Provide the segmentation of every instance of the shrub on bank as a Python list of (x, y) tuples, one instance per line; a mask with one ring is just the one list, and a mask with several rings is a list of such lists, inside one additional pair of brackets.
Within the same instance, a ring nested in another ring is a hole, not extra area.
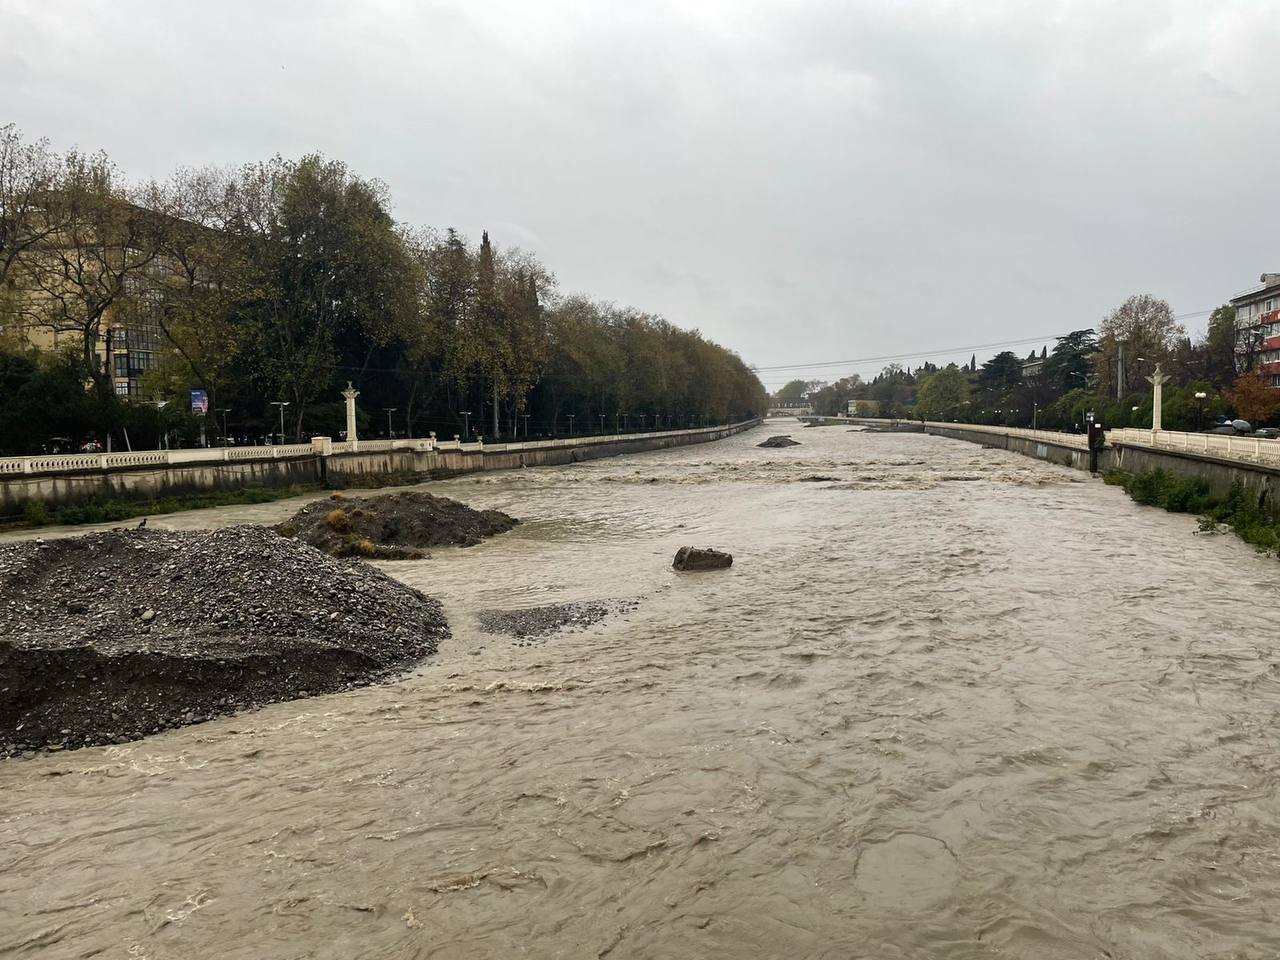
[(1171, 512), (1187, 512), (1201, 515), (1201, 528), (1206, 531), (1213, 530), (1221, 524), (1227, 525), (1242, 539), (1268, 552), (1280, 554), (1280, 528), (1258, 499), (1239, 482), (1234, 483), (1225, 497), (1212, 497), (1205, 481), (1181, 476), (1158, 469), (1135, 474), (1123, 471), (1111, 471), (1103, 476), (1107, 483), (1123, 487), (1135, 502), (1163, 508)]
[(41, 502), (30, 502), (24, 507), (23, 521), (30, 526), (54, 525), (78, 525), (120, 521), (128, 519), (218, 506), (265, 503), (296, 496), (317, 488), (313, 486), (290, 486), (281, 488), (255, 488), (167, 498), (151, 501), (137, 501), (98, 499), (79, 504), (51, 508)]

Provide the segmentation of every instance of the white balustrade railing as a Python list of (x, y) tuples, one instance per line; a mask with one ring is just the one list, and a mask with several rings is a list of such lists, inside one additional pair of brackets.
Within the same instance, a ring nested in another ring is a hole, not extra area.
[(1107, 432), (1108, 443), (1124, 443), (1161, 449), (1267, 464), (1280, 464), (1280, 440), (1256, 437), (1170, 431), (1156, 431), (1133, 428), (1118, 428)]
[[(0, 476), (73, 472), (206, 463), (262, 461), (324, 455), (319, 439), (313, 443), (264, 446), (212, 448), (184, 450), (156, 450), (127, 452), (66, 454), (0, 458)], [(330, 443), (330, 454), (343, 454), (403, 450), (417, 452), (443, 451), (496, 452), (531, 450), (642, 439), (705, 434), (728, 429), (724, 426), (607, 436), (593, 436), (496, 444), (466, 443), (430, 439), (378, 440)]]

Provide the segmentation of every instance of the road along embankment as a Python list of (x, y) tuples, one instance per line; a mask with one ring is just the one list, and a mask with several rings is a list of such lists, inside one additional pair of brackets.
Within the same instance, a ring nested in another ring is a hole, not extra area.
[(149, 501), (254, 488), (374, 486), (441, 478), (471, 472), (562, 464), (719, 440), (759, 425), (758, 419), (726, 425), (685, 430), (499, 444), (440, 442), (434, 440), (366, 441), (355, 444), (331, 444), (326, 441), (270, 448), (70, 455), (55, 457), (7, 458), (0, 460), (0, 520), (21, 518), (30, 504), (52, 508), (101, 501)]

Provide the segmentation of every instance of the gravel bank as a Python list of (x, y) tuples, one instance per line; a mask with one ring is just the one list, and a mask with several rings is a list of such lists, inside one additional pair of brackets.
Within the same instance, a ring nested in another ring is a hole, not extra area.
[(353, 497), (340, 494), (308, 504), (288, 520), (276, 526), (276, 531), (287, 537), (295, 537), (333, 556), (359, 556), (382, 559), (416, 559), (425, 556), (428, 548), (442, 546), (474, 546), (484, 539), (511, 530), (519, 521), (497, 510), (477, 511), (458, 501), (421, 492), (404, 492), (368, 497)]
[(530, 646), (558, 632), (584, 629), (615, 613), (633, 611), (638, 605), (638, 601), (596, 601), (556, 604), (510, 610), (484, 610), (477, 616), (482, 633), (512, 637), (518, 646)]
[(438, 603), (362, 562), (337, 560), (262, 527), (240, 526), (212, 532), (141, 529), (46, 541), (29, 541), (0, 547), (0, 755), (124, 741), (250, 707), (367, 684), (402, 671), (433, 653), (449, 629)]

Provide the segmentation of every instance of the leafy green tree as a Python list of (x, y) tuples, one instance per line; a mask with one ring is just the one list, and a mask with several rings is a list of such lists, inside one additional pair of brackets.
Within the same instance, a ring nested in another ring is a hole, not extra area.
[(1204, 344), (1205, 363), (1204, 376), (1213, 384), (1220, 388), (1230, 385), (1235, 379), (1237, 370), (1236, 363), (1237, 334), (1235, 322), (1236, 309), (1227, 304), (1214, 309), (1209, 319)]
[(963, 413), (969, 399), (970, 385), (968, 380), (960, 370), (953, 365), (942, 369), (930, 375), (920, 383), (916, 405), (916, 415), (922, 419), (937, 420), (954, 419)]
[(347, 347), (346, 356), (367, 362), (367, 356), (353, 355), (353, 347), (384, 345), (401, 325), (411, 321), (418, 301), (408, 260), (378, 186), (353, 176), (343, 164), (311, 154), (295, 164), (278, 159), (242, 169), (231, 195), (238, 206), (230, 220), (253, 267), (255, 299), (245, 307), (256, 373), (271, 393), (291, 402), (295, 436), (300, 437), (306, 406), (337, 380), (340, 341)]
[(811, 389), (811, 382), (801, 379), (793, 379), (778, 390), (774, 396), (781, 401), (801, 401)]

